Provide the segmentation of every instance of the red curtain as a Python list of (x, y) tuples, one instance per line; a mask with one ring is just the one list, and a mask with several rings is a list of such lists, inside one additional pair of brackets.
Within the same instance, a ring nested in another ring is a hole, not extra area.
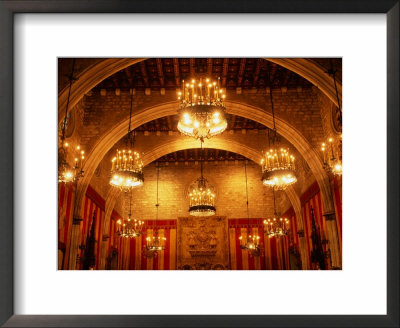
[[(158, 220), (156, 227), (154, 219), (146, 221), (142, 231), (142, 235), (137, 238), (126, 239), (124, 238), (118, 238), (120, 253), (118, 267), (121, 270), (172, 270), (176, 269), (176, 220)], [(150, 258), (143, 256), (143, 251), (146, 246), (146, 236), (153, 236), (155, 226), (158, 230), (158, 235), (166, 238), (165, 246), (166, 246), (165, 250), (158, 253), (156, 257)]]
[(73, 214), (73, 210), (75, 194), (75, 189), (74, 185), (70, 184), (59, 183), (58, 188), (58, 241), (59, 249), (62, 249), (64, 254), (64, 258), (63, 262), (61, 257), (59, 260), (59, 269), (68, 269), (68, 263), (70, 247), (70, 238), (72, 222)]
[[(278, 238), (274, 237), (270, 238), (264, 236), (263, 227), (263, 219), (240, 219), (229, 219), (229, 238), (230, 258), (231, 270), (284, 270), (289, 269), (290, 265), (289, 260), (289, 237), (284, 237)], [(260, 237), (260, 243), (262, 250), (259, 256), (253, 256), (249, 251), (241, 249), (239, 237), (246, 238), (250, 227), (250, 234), (258, 234)]]

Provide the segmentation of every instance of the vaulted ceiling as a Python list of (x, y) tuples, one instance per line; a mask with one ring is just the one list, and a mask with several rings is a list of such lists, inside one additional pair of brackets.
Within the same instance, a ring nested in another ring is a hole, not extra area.
[(259, 88), (264, 88), (270, 85), (270, 78), (274, 87), (280, 87), (295, 88), (299, 86), (306, 88), (311, 88), (312, 84), (308, 81), (297, 74), (278, 65), (261, 58), (151, 58), (136, 64), (128, 67), (116, 73), (99, 84), (95, 89), (113, 89), (118, 88), (123, 89), (134, 88), (138, 90), (143, 90), (148, 87), (154, 90), (158, 90), (162, 88), (173, 90), (180, 87), (183, 79), (188, 79), (194, 76), (221, 77), (222, 88), (233, 89), (240, 87), (244, 89)]

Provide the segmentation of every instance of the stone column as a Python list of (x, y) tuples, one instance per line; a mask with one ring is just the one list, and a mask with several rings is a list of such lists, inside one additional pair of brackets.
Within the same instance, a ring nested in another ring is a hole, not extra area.
[(74, 217), (71, 229), (70, 251), (69, 256), (69, 260), (68, 269), (71, 270), (76, 270), (77, 268), (77, 264), (78, 254), (80, 235), (81, 229), (80, 225), (82, 221), (82, 219), (78, 217)]
[(302, 264), (302, 270), (307, 270), (308, 258), (306, 243), (305, 235), (304, 234), (304, 230), (300, 230), (296, 233), (299, 235), (300, 249), (300, 253)]
[(106, 260), (108, 253), (107, 255), (108, 245), (109, 235), (103, 235), (100, 250), (100, 255), (99, 269), (101, 270), (105, 270), (106, 264)]
[(327, 238), (329, 242), (328, 246), (329, 246), (331, 253), (332, 269), (342, 269), (342, 259), (341, 255), (339, 239), (335, 212), (331, 212), (329, 213), (324, 213), (323, 215), (325, 219), (327, 230)]

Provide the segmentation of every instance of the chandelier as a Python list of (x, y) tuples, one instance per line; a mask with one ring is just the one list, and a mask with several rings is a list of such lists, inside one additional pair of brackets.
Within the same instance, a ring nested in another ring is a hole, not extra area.
[(189, 214), (193, 216), (205, 217), (215, 215), (216, 211), (215, 204), (215, 196), (214, 189), (203, 176), (203, 146), (202, 148), (203, 141), (201, 141), (201, 152), (202, 156), (201, 163), (201, 174), (200, 178), (195, 181), (194, 184), (189, 187)]
[(331, 172), (333, 175), (338, 176), (342, 175), (342, 163), (340, 159), (340, 146), (337, 146), (337, 151), (335, 156), (334, 145), (333, 147), (334, 142), (333, 138), (329, 138), (328, 143), (329, 147), (325, 144), (327, 143), (322, 143), (322, 147), (321, 148), (323, 156), (324, 167), (326, 171)]
[[(340, 140), (335, 141), (332, 137), (328, 139), (328, 146), (323, 142), (321, 149), (323, 156), (324, 167), (326, 171), (331, 173), (336, 176), (342, 176), (342, 163), (341, 159), (342, 155), (341, 147), (342, 141), (342, 135), (340, 135)], [(336, 74), (338, 70), (334, 69), (332, 59), (331, 60), (331, 67), (328, 71), (328, 75), (332, 76), (335, 88), (336, 97), (338, 105), (337, 111), (338, 113), (338, 118), (341, 126), (342, 114), (342, 109), (336, 82)]]
[(224, 101), (226, 97), (220, 85), (220, 78), (218, 78), (218, 82), (212, 81), (208, 78), (204, 79), (200, 78), (199, 80), (192, 79), (190, 84), (182, 80), (182, 89), (178, 93), (178, 99), (180, 103), (180, 111), (179, 109), (180, 119), (177, 128), (183, 134), (204, 141), (205, 138), (210, 138), (223, 132), (227, 127), (227, 122), (225, 116), (225, 106)]
[(157, 202), (155, 206), (156, 206), (156, 216), (154, 234), (151, 236), (147, 236), (146, 239), (146, 246), (143, 251), (143, 255), (148, 258), (152, 258), (156, 256), (157, 256), (158, 252), (166, 250), (165, 249), (166, 238), (162, 236), (159, 236), (159, 232), (157, 226), (159, 207), (159, 165), (158, 161), (156, 165), (157, 171), (157, 181), (156, 198)]
[(264, 232), (269, 238), (287, 236), (289, 231), (289, 220), (286, 218), (279, 217), (276, 210), (275, 189), (273, 190), (274, 208), (274, 216), (272, 219), (268, 219), (263, 221), (264, 227)]
[(248, 223), (248, 229), (246, 237), (244, 239), (241, 235), (239, 238), (240, 243), (240, 247), (241, 249), (249, 251), (252, 256), (260, 256), (261, 254), (260, 236), (257, 233), (251, 234), (250, 227), (249, 205), (248, 198), (248, 194), (247, 173), (247, 169), (246, 160), (245, 162), (245, 170), (246, 192), (246, 200)]
[(295, 172), (294, 156), (290, 154), (289, 149), (287, 148), (278, 147), (278, 143), (277, 131), (275, 121), (274, 107), (272, 91), (272, 82), (269, 89), (273, 121), (273, 128), (272, 137), (269, 133), (268, 138), (269, 146), (270, 150), (265, 153), (261, 162), (262, 170), (262, 180), (264, 185), (281, 190), (285, 189), (290, 185), (296, 182), (297, 180)]
[(71, 73), (68, 77), (69, 81), (69, 89), (64, 119), (62, 124), (61, 145), (58, 150), (58, 181), (65, 183), (74, 182), (83, 176), (83, 164), (85, 157), (84, 155), (85, 153), (78, 144), (74, 149), (71, 155), (74, 159), (74, 163), (71, 167), (67, 160), (68, 156), (68, 150), (72, 148), (68, 142), (65, 142), (65, 131), (67, 124), (68, 110), (72, 85), (72, 84), (75, 79), (73, 76), (75, 64), (75, 59), (73, 59), (72, 64), (72, 68)]
[(117, 227), (117, 234), (119, 237), (130, 238), (134, 238), (138, 237), (142, 234), (142, 230), (144, 222), (144, 221), (139, 220), (135, 219), (132, 220), (132, 213), (131, 209), (132, 205), (132, 190), (130, 191), (129, 200), (130, 200), (129, 207), (128, 219), (127, 220), (123, 222), (120, 220), (117, 221), (118, 226)]
[(133, 147), (135, 142), (135, 135), (134, 131), (131, 131), (131, 122), (133, 98), (133, 93), (130, 89), (131, 96), (130, 103), (130, 109), (128, 131), (126, 139), (126, 149), (121, 150), (117, 149), (116, 152), (116, 156), (112, 159), (112, 163), (110, 185), (126, 191), (136, 187), (142, 186), (144, 182), (144, 176), (142, 171), (143, 165), (139, 152), (134, 151)]

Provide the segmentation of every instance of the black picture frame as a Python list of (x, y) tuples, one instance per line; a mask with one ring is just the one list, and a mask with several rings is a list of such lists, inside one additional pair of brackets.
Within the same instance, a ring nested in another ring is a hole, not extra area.
[[(250, 327), (399, 327), (399, 148), (399, 0), (269, 0), (206, 0), (198, 1), (176, 0), (148, 0), (126, 1), (122, 0), (64, 1), (45, 0), (41, 1), (0, 1), (0, 109), (1, 113), (0, 126), (0, 144), (3, 154), (0, 159), (0, 323), (6, 327), (129, 327), (171, 326), (180, 327), (216, 326)], [(13, 21), (15, 13), (384, 13), (387, 17), (387, 246), (387, 315), (314, 315), (300, 315), (282, 316), (278, 315), (232, 316), (217, 315), (209, 316), (180, 316), (176, 315), (164, 316), (149, 315), (141, 316), (36, 315), (14, 315), (13, 280), (13, 214), (14, 200), (13, 177), (13, 137)]]

